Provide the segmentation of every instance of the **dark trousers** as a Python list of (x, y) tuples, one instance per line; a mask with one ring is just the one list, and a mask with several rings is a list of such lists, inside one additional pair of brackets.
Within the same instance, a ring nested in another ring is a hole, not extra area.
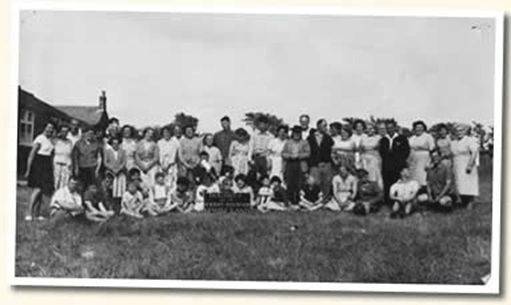
[(324, 202), (328, 201), (332, 196), (332, 187), (333, 171), (331, 163), (319, 163), (319, 164), (310, 168), (310, 175), (314, 177), (315, 181), (319, 183), (321, 191), (323, 195)]
[(83, 186), (83, 191), (85, 191), (89, 186), (93, 184), (97, 184), (98, 180), (98, 178), (96, 175), (96, 166), (92, 167), (79, 168), (78, 178), (81, 183)]
[(294, 205), (298, 204), (300, 200), (300, 192), (302, 188), (303, 180), (303, 176), (302, 172), (301, 163), (299, 160), (287, 160), (286, 162), (284, 176), (287, 189), (288, 197), (290, 203)]
[(267, 157), (260, 155), (254, 155), (253, 158), (254, 166), (254, 170), (258, 175), (259, 176), (268, 174), (268, 162)]

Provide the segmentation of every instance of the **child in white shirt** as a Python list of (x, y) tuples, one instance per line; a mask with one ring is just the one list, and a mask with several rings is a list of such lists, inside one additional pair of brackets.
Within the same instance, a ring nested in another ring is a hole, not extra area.
[(404, 167), (400, 172), (401, 178), (395, 184), (391, 186), (389, 195), (390, 199), (394, 201), (394, 203), (390, 217), (393, 218), (399, 216), (402, 218), (407, 215), (411, 214), (413, 206), (417, 200), (417, 196), (420, 189), (420, 184), (416, 181), (411, 179), (410, 171), (408, 167)]
[(143, 196), (141, 192), (137, 190), (137, 186), (133, 181), (128, 184), (127, 190), (124, 194), (122, 198), (121, 205), (121, 209), (120, 213), (130, 216), (138, 218), (143, 218), (142, 212), (145, 206)]

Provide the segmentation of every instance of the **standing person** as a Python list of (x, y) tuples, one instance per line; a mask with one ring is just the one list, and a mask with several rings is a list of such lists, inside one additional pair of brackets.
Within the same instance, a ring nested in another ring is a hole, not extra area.
[(108, 120), (108, 125), (105, 131), (105, 136), (103, 142), (103, 144), (105, 148), (105, 150), (111, 149), (111, 147), (109, 143), (110, 140), (115, 137), (119, 137), (121, 132), (120, 127), (120, 123), (118, 119), (114, 117), (113, 117)]
[(159, 151), (159, 161), (160, 169), (164, 176), (165, 185), (169, 187), (172, 191), (175, 188), (178, 174), (177, 158), (179, 149), (179, 139), (172, 137), (170, 127), (162, 127), (162, 133), (163, 137), (157, 142), (157, 144)]
[(288, 137), (288, 126), (279, 126), (277, 130), (277, 136), (268, 143), (269, 157), (270, 177), (276, 176), (283, 180), (283, 163), (282, 152), (285, 144)]
[(67, 137), (71, 142), (73, 146), (80, 140), (81, 136), (80, 128), (79, 127), (79, 123), (76, 119), (72, 119), (70, 125), (70, 131), (67, 135)]
[(356, 169), (362, 168), (361, 152), (361, 143), (365, 137), (368, 137), (365, 133), (366, 129), (366, 124), (363, 120), (357, 119), (353, 124), (353, 129), (354, 131), (350, 139), (354, 142), (355, 146), (355, 161), (354, 165)]
[(186, 177), (190, 183), (190, 186), (193, 192), (195, 185), (195, 180), (194, 171), (201, 161), (200, 156), (202, 149), (202, 142), (200, 138), (195, 135), (195, 131), (193, 126), (189, 125), (184, 128), (184, 136), (180, 140), (180, 146), (178, 151), (178, 155), (180, 167), (179, 174), (180, 177)]
[(442, 157), (446, 157), (450, 159), (452, 157), (451, 150), (451, 140), (449, 134), (448, 127), (444, 124), (439, 124), (438, 127), (438, 136), (436, 140), (436, 147), (438, 147), (439, 151), (442, 156)]
[(137, 145), (136, 135), (137, 133), (134, 127), (129, 125), (124, 125), (121, 130), (122, 140), (121, 148), (125, 151), (126, 155), (126, 167), (129, 172), (132, 168), (136, 168), (135, 157), (135, 152)]
[(55, 147), (54, 148), (53, 164), (54, 176), (54, 189), (56, 190), (61, 188), (67, 185), (69, 178), (72, 174), (72, 155), (73, 145), (72, 141), (68, 139), (67, 134), (68, 136), (69, 128), (63, 124), (60, 128), (57, 134), (57, 137), (54, 142)]
[(214, 137), (212, 134), (208, 133), (204, 135), (203, 142), (203, 151), (207, 152), (209, 156), (209, 162), (212, 166), (215, 171), (215, 176), (219, 177), (221, 172), (223, 160), (222, 154), (218, 147), (214, 146), (213, 145), (214, 141)]
[(338, 167), (342, 165), (346, 166), (350, 172), (355, 169), (355, 165), (356, 157), (355, 159), (356, 146), (355, 142), (351, 139), (352, 135), (351, 129), (347, 126), (342, 126), (340, 133), (340, 141), (334, 141), (334, 145), (332, 151), (332, 158), (334, 165)]
[(54, 180), (52, 155), (54, 150), (54, 145), (52, 136), (54, 133), (55, 127), (53, 123), (47, 123), (43, 132), (35, 138), (27, 160), (27, 168), (25, 176), (28, 182), (28, 186), (33, 189), (30, 199), (28, 214), (24, 217), (26, 221), (32, 221), (35, 216), (40, 220), (44, 220), (41, 214), (41, 207), (43, 203), (44, 196), (51, 196), (54, 189)]
[(310, 116), (307, 114), (301, 114), (299, 118), (299, 124), (302, 129), (302, 135), (304, 139), (307, 139), (311, 133), (312, 129), (310, 126)]
[(328, 202), (331, 197), (332, 175), (333, 177), (332, 164), (332, 150), (334, 142), (327, 132), (328, 122), (324, 119), (319, 119), (316, 125), (317, 129), (312, 131), (307, 139), (309, 144), (311, 153), (308, 162), (310, 173), (319, 184), (323, 195), (323, 203)]
[(263, 116), (258, 121), (256, 125), (257, 129), (252, 136), (250, 144), (249, 161), (252, 166), (254, 170), (259, 176), (268, 174), (268, 168), (269, 170), (268, 162), (269, 154), (268, 143), (275, 137), (268, 131), (269, 125), (269, 121), (267, 117)]
[(73, 151), (73, 161), (74, 173), (82, 184), (85, 190), (91, 184), (96, 183), (100, 176), (101, 164), (103, 149), (101, 143), (97, 140), (93, 129), (87, 127), (84, 131), (83, 137), (75, 144)]
[(380, 141), (379, 149), (382, 160), (382, 172), (386, 202), (390, 203), (389, 193), (391, 186), (399, 180), (401, 175), (401, 169), (407, 166), (407, 162), (410, 152), (410, 148), (408, 140), (406, 137), (397, 133), (397, 125), (394, 121), (390, 121), (383, 126), (381, 126), (380, 134), (385, 134)]
[(455, 196), (453, 189), (454, 184), (452, 166), (450, 160), (443, 156), (438, 149), (436, 149), (430, 152), (432, 162), (427, 171), (427, 192), (418, 196), (418, 201), (421, 203), (426, 204), (431, 208), (446, 211), (450, 211), (455, 200)]
[(376, 133), (376, 127), (372, 124), (367, 124), (367, 136), (363, 138), (360, 143), (361, 161), (361, 168), (368, 172), (367, 179), (371, 181), (376, 182), (379, 188), (383, 190), (383, 182), (381, 170), (382, 168), (382, 161), (381, 157), (379, 153), (379, 147), (381, 136)]
[(284, 177), (288, 193), (288, 197), (293, 207), (298, 208), (300, 200), (300, 192), (303, 185), (304, 169), (303, 165), (310, 156), (311, 152), (310, 146), (308, 142), (302, 139), (302, 128), (299, 126), (294, 126), (292, 130), (291, 138), (287, 140), (282, 151), (282, 157), (285, 162)]
[(461, 199), (463, 205), (471, 208), (475, 197), (479, 195), (479, 185), (478, 166), (477, 162), (479, 154), (479, 145), (476, 138), (469, 136), (470, 129), (470, 125), (466, 124), (455, 124), (455, 140), (451, 142), (451, 148), (453, 159), (453, 164), (454, 178), (457, 192)]
[(143, 139), (137, 143), (135, 154), (135, 162), (137, 166), (141, 171), (141, 178), (144, 183), (150, 186), (154, 185), (155, 174), (158, 172), (159, 152), (158, 146), (154, 140), (154, 129), (149, 127), (144, 130), (143, 135)]
[(110, 173), (113, 177), (112, 190), (112, 197), (116, 202), (120, 202), (126, 190), (126, 185), (127, 181), (126, 174), (127, 174), (126, 167), (127, 158), (126, 153), (120, 146), (120, 138), (115, 137), (110, 139), (108, 144), (109, 144), (111, 148), (105, 151), (104, 165), (106, 169), (106, 173)]
[(430, 164), (430, 152), (435, 149), (435, 140), (430, 134), (426, 132), (427, 128), (426, 124), (422, 121), (417, 121), (413, 123), (413, 130), (414, 134), (409, 139), (410, 150), (409, 165), (412, 175), (412, 179), (418, 182), (422, 188), (427, 186), (426, 178), (426, 169)]
[(235, 133), (231, 129), (231, 121), (228, 116), (224, 116), (221, 120), (221, 124), (222, 130), (216, 133), (213, 137), (213, 145), (217, 147), (220, 151), (222, 156), (223, 165), (231, 165), (229, 158), (229, 153), (231, 144), (235, 138)]
[(234, 176), (241, 174), (247, 175), (249, 170), (250, 136), (246, 130), (242, 128), (240, 128), (235, 131), (235, 139), (232, 141), (228, 157), (230, 162), (234, 169)]

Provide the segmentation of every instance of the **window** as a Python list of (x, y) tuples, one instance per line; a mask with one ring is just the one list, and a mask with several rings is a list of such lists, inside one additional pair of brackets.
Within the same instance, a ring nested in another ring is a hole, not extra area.
[(32, 110), (22, 109), (20, 110), (19, 129), (19, 143), (22, 145), (32, 145), (34, 137), (34, 122), (35, 116)]

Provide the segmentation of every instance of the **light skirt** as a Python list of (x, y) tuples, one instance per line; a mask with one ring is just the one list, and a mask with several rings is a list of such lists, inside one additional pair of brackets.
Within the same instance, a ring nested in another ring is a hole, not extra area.
[(69, 165), (65, 164), (60, 164), (54, 163), (54, 189), (57, 190), (68, 185), (69, 180), (71, 173), (71, 169)]

